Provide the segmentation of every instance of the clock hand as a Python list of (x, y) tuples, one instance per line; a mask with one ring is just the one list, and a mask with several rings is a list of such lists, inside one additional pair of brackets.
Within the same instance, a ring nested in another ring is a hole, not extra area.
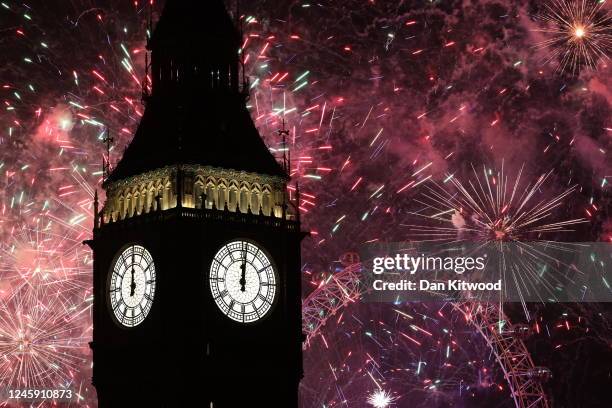
[(132, 261), (131, 276), (130, 293), (130, 297), (134, 296), (135, 287), (136, 287), (134, 280), (134, 274), (135, 254), (135, 247), (132, 247)]
[(245, 274), (246, 265), (242, 263), (241, 268), (241, 277), (239, 282), (241, 286), (241, 289), (239, 289), (243, 292), (245, 292), (246, 289), (245, 288), (246, 283)]
[(243, 257), (241, 267), (241, 278), (239, 282), (241, 286), (241, 287), (240, 291), (245, 292), (246, 288), (245, 289), (246, 281), (246, 249), (243, 253)]
[(131, 275), (130, 293), (131, 298), (133, 295), (134, 297), (134, 294), (136, 286), (134, 278), (134, 269), (132, 266)]

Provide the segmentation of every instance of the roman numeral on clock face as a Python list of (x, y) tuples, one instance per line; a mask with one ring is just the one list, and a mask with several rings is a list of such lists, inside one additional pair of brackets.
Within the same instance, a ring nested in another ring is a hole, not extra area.
[(121, 306), (124, 305), (122, 298), (121, 300), (113, 305), (113, 309), (116, 314), (118, 310), (119, 311)]

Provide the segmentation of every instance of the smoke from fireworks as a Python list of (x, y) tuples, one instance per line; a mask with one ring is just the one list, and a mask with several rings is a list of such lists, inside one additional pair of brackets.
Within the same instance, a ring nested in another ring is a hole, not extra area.
[[(576, 203), (563, 202), (553, 209), (564, 214), (591, 212), (594, 220), (606, 211), (603, 193), (608, 187), (609, 117), (604, 96), (608, 89), (605, 74), (594, 78), (587, 90), (551, 79), (517, 50), (530, 48), (521, 39), (517, 5), (476, 1), (465, 5), (461, 17), (440, 1), (423, 4), (343, 0), (334, 2), (250, 2), (243, 19), (246, 36), (244, 46), (247, 70), (251, 78), (250, 111), (264, 138), (275, 153), (284, 148), (277, 133), (284, 118), (291, 135), (286, 139), (292, 160), (292, 174), (300, 183), (305, 224), (314, 239), (305, 241), (305, 292), (329, 278), (328, 264), (335, 256), (364, 242), (396, 238), (403, 234), (395, 223), (413, 210), (411, 200), (431, 179), (440, 185), (448, 168), (510, 151), (536, 171), (540, 162), (574, 176)], [(0, 148), (0, 292), (2, 311), (7, 317), (4, 345), (8, 358), (1, 366), (7, 381), (41, 380), (47, 386), (70, 383), (82, 388), (86, 402), (94, 401), (85, 339), (89, 336), (91, 293), (89, 253), (79, 243), (90, 235), (93, 188), (99, 186), (106, 128), (115, 139), (110, 161), (116, 162), (144, 110), (139, 101), (143, 74), (147, 2), (74, 3), (45, 2), (32, 6), (5, 0), (0, 5), (4, 38), (0, 43), (7, 62), (0, 67), (2, 100)], [(416, 348), (414, 329), (399, 313), (381, 306), (380, 315), (367, 305), (336, 319), (357, 325), (333, 334), (336, 350), (319, 359), (318, 350), (306, 352), (316, 363), (306, 374), (313, 393), (304, 392), (311, 406), (338, 405), (353, 391), (355, 406), (364, 405), (376, 386), (368, 372), (387, 389), (404, 396), (423, 392), (423, 406), (435, 401), (503, 387), (491, 361), (474, 362), (482, 347), (456, 319), (439, 316), (437, 309), (418, 310), (419, 327), (434, 334), (426, 347)], [(455, 222), (471, 233), (484, 232), (496, 223), (457, 212)], [(502, 231), (518, 234), (517, 224), (500, 217)], [(27, 324), (57, 333), (53, 342)], [(18, 375), (21, 360), (29, 365), (29, 376)], [(34, 284), (47, 289), (17, 296)], [(52, 326), (63, 319), (70, 329), (57, 331)], [(38, 300), (46, 295), (53, 310), (44, 309)], [(580, 120), (567, 124), (555, 114)], [(590, 29), (583, 28), (582, 38), (592, 40)], [(407, 373), (404, 351), (412, 356)], [(379, 351), (382, 358), (369, 359), (372, 350)], [(457, 362), (447, 366), (446, 351)], [(61, 357), (45, 344), (67, 353)], [(565, 185), (550, 176), (548, 182)], [(155, 3), (154, 15), (163, 5)], [(329, 394), (317, 391), (331, 387)]]

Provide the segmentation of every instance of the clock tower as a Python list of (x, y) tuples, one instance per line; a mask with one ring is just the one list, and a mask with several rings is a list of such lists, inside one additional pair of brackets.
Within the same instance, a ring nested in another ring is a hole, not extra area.
[(300, 243), (305, 234), (301, 231), (295, 194), (288, 194), (286, 165), (279, 165), (261, 139), (245, 105), (247, 88), (241, 78), (239, 54), (241, 38), (221, 0), (168, 0), (147, 46), (151, 54), (150, 81), (143, 117), (133, 139), (117, 166), (104, 178), (105, 204), (99, 209), (96, 195), (93, 239), (87, 242), (93, 250), (94, 297), (93, 318), (93, 381), (101, 408), (142, 407), (297, 407), (298, 384), (302, 376), (302, 351)]

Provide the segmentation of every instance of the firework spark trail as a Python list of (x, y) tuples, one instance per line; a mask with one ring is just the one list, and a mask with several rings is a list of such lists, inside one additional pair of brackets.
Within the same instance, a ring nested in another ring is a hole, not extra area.
[(78, 319), (82, 319), (81, 309), (75, 313), (76, 305), (59, 293), (50, 291), (43, 287), (27, 287), (15, 292), (8, 301), (2, 300), (0, 304), (0, 352), (2, 356), (0, 363), (0, 380), (6, 387), (44, 387), (48, 386), (67, 387), (73, 386), (75, 382), (74, 373), (80, 370), (86, 359), (81, 350), (86, 347), (90, 334), (82, 331)]
[(82, 247), (82, 238), (72, 235), (71, 231), (60, 228), (46, 217), (41, 217), (33, 227), (24, 225), (22, 229), (15, 231), (12, 241), (0, 246), (0, 273), (5, 284), (12, 285), (16, 290), (23, 286), (56, 286), (55, 289), (70, 292), (76, 290), (90, 291), (91, 287), (89, 252)]
[(381, 390), (374, 391), (368, 398), (367, 402), (371, 405), (376, 408), (386, 408), (395, 400), (390, 393), (384, 390), (380, 389)]
[[(506, 388), (501, 372), (490, 357), (484, 357), (482, 352), (475, 354), (482, 357), (474, 358), (474, 350), (486, 347), (483, 340), (467, 327), (467, 321), (448, 304), (420, 304), (414, 303), (394, 305), (392, 314), (386, 313), (390, 305), (376, 304), (349, 303), (343, 314), (344, 318), (335, 316), (328, 319), (325, 342), (322, 337), (311, 345), (311, 349), (305, 356), (305, 367), (318, 375), (308, 376), (302, 384), (302, 403), (308, 407), (358, 405), (370, 403), (372, 396), (377, 396), (376, 401), (387, 401), (387, 406), (401, 406), (428, 407), (444, 401), (467, 402), (483, 391), (490, 392), (492, 400), (506, 398)], [(324, 364), (330, 366), (325, 370), (320, 368)]]
[(612, 50), (612, 15), (607, 9), (606, 1), (586, 0), (548, 0), (544, 5), (544, 11), (536, 17), (545, 27), (536, 30), (550, 37), (537, 44), (534, 48), (547, 50), (549, 54), (547, 62), (558, 61), (558, 71), (569, 71), (574, 74), (579, 73), (582, 67), (596, 68), (599, 61), (608, 61)]
[[(501, 171), (494, 174), (483, 166), (481, 177), (472, 165), (473, 176), (466, 185), (453, 175), (449, 176), (444, 180), (456, 188), (456, 194), (437, 182), (433, 181), (425, 187), (424, 197), (414, 200), (424, 206), (422, 212), (412, 212), (413, 215), (452, 225), (448, 227), (435, 227), (424, 225), (405, 225), (414, 228), (414, 236), (428, 237), (435, 241), (462, 240), (469, 239), (481, 242), (499, 241), (516, 242), (536, 239), (543, 242), (555, 242), (541, 239), (541, 234), (574, 231), (569, 227), (588, 222), (585, 218), (580, 218), (558, 221), (548, 221), (554, 209), (561, 206), (564, 200), (576, 190), (576, 186), (572, 186), (553, 197), (536, 201), (536, 197), (543, 187), (553, 174), (552, 170), (540, 176), (534, 183), (522, 184), (523, 166), (514, 179), (514, 184), (510, 183), (502, 165)], [(432, 210), (433, 214), (422, 213), (426, 210)]]
[[(367, 28), (367, 35), (349, 23), (319, 24), (312, 30), (302, 21), (286, 25), (262, 1), (259, 12), (244, 17), (247, 40), (243, 47), (251, 88), (249, 108), (268, 145), (277, 154), (286, 148), (277, 132), (284, 118), (290, 134), (286, 140), (292, 159), (291, 174), (300, 181), (305, 224), (315, 238), (305, 251), (308, 263), (324, 251), (332, 257), (362, 243), (398, 236), (393, 224), (412, 196), (438, 178), (441, 164), (459, 160), (461, 147), (437, 148), (458, 135), (464, 144), (464, 121), (482, 115), (493, 126), (502, 126), (508, 118), (503, 111), (504, 104), (523, 94), (518, 85), (514, 89), (497, 75), (460, 77), (445, 67), (460, 67), (458, 61), (468, 61), (468, 72), (497, 57), (494, 43), (483, 30), (468, 29), (438, 20), (440, 11), (433, 4), (430, 11), (407, 11), (400, 17), (384, 3), (343, 1), (314, 6), (290, 2), (299, 14), (319, 10), (339, 21), (353, 12), (384, 22)], [(15, 291), (48, 276), (46, 286), (66, 302), (53, 302), (59, 308), (68, 307), (81, 330), (90, 330), (88, 306), (91, 302), (90, 257), (79, 243), (90, 234), (92, 189), (100, 183), (105, 129), (116, 139), (109, 159), (115, 164), (142, 114), (140, 82), (144, 74), (145, 2), (119, 3), (116, 10), (105, 7), (64, 11), (50, 2), (31, 8), (6, 0), (0, 10), (15, 19), (6, 29), (15, 36), (1, 47), (12, 57), (8, 73), (0, 69), (5, 110), (0, 112), (2, 127), (0, 158), (0, 297), (6, 302), (15, 299)], [(94, 401), (86, 363), (73, 371), (85, 400)], [(415, 357), (420, 373), (443, 365), (434, 363), (446, 350), (436, 345), (436, 353)], [(395, 128), (399, 122), (409, 124), (405, 134), (418, 134), (419, 141), (408, 145), (416, 151), (408, 153)], [(338, 401), (347, 399), (341, 385), (352, 381), (356, 372), (336, 368)], [(394, 343), (372, 331), (376, 337), (348, 335), (384, 345), (388, 356)], [(483, 110), (475, 101), (490, 91), (500, 97)], [(404, 367), (398, 364), (376, 379), (402, 378)], [(404, 335), (421, 342), (410, 327), (402, 327), (396, 338), (417, 346)], [(15, 255), (21, 247), (41, 262), (40, 268)], [(470, 375), (448, 374), (448, 385), (454, 387)], [(351, 315), (368, 325), (368, 310), (359, 310)], [(383, 360), (370, 359), (366, 368), (374, 374)], [(404, 161), (389, 159), (396, 150), (408, 158)], [(312, 273), (311, 286), (319, 285), (321, 274)], [(399, 65), (391, 59), (376, 63), (398, 51)], [(528, 89), (534, 78), (526, 77), (521, 89)], [(461, 83), (474, 82), (471, 95)], [(435, 318), (435, 311), (425, 311), (423, 319)], [(359, 354), (359, 346), (350, 346), (354, 353), (341, 362)], [(414, 73), (402, 80), (403, 68)], [(361, 393), (357, 404), (363, 405), (367, 396)], [(399, 177), (394, 168), (409, 169)], [(434, 32), (449, 36), (440, 42)], [(357, 390), (372, 389), (370, 381)], [(432, 374), (430, 387), (440, 377)], [(438, 339), (443, 336), (439, 331), (432, 331)], [(409, 127), (415, 117), (419, 125)], [(397, 107), (408, 103), (405, 112)], [(491, 72), (502, 71), (492, 65)], [(578, 181), (588, 187), (589, 181)]]
[[(555, 212), (571, 194), (576, 191), (576, 186), (571, 186), (551, 197), (543, 195), (543, 191), (553, 172), (542, 174), (533, 182), (523, 182), (523, 166), (513, 178), (506, 174), (502, 162), (501, 171), (494, 172), (483, 166), (481, 174), (472, 165), (472, 177), (465, 183), (452, 175), (447, 176), (442, 184), (434, 181), (425, 186), (423, 194), (414, 200), (423, 207), (409, 214), (425, 221), (417, 224), (404, 223), (400, 225), (409, 228), (409, 236), (416, 241), (451, 244), (463, 242), (474, 242), (481, 248), (493, 248), (500, 253), (501, 277), (506, 285), (511, 284), (520, 297), (526, 316), (530, 317), (523, 295), (531, 290), (543, 299), (548, 298), (556, 299), (557, 284), (562, 282), (562, 274), (554, 275), (560, 265), (567, 266), (558, 256), (565, 252), (576, 252), (582, 244), (561, 242), (546, 238), (551, 236), (557, 238), (559, 233), (572, 232), (576, 226), (589, 222), (584, 218), (555, 220)], [(536, 282), (543, 283), (538, 291)], [(542, 273), (546, 268), (551, 269), (546, 273)], [(541, 250), (545, 245), (546, 251)]]
[[(65, 357), (47, 350), (46, 354), (34, 347), (28, 359), (18, 358), (24, 320), (12, 321), (5, 317), (6, 335), (3, 381), (50, 386), (66, 380), (58, 372), (73, 376), (83, 400), (94, 402), (86, 361), (89, 351), (78, 347), (71, 330), (52, 330), (51, 323), (63, 318), (83, 331), (85, 339), (90, 328), (91, 282), (91, 258), (81, 242), (91, 234), (93, 188), (100, 183), (102, 157), (108, 161), (101, 142), (109, 128), (116, 143), (111, 149), (110, 161), (115, 163), (119, 155), (112, 154), (127, 142), (142, 113), (136, 70), (144, 38), (140, 28), (129, 22), (116, 31), (111, 22), (106, 9), (93, 9), (79, 15), (75, 36), (68, 36), (62, 49), (34, 26), (31, 30), (17, 29), (17, 41), (26, 37), (33, 54), (45, 53), (45, 60), (25, 59), (23, 73), (40, 63), (49, 62), (60, 72), (54, 83), (33, 74), (29, 83), (7, 83), (3, 89), (13, 94), (15, 100), (7, 103), (8, 109), (1, 115), (10, 139), (1, 141), (4, 148), (0, 157), (0, 167), (3, 171), (1, 199), (0, 290), (4, 312), (50, 319), (39, 323), (36, 343), (57, 349), (60, 345), (75, 346)], [(274, 81), (262, 79), (260, 86), (252, 89), (259, 107), (265, 109), (261, 119), (270, 133), (275, 134), (281, 118), (320, 113), (319, 128), (325, 127), (328, 104), (301, 106), (301, 100), (291, 97), (308, 85), (308, 70), (300, 72), (285, 71)], [(292, 175), (316, 181), (333, 169), (316, 161), (317, 155), (331, 151), (332, 147), (315, 127), (300, 119), (291, 125), (292, 136), (289, 142), (293, 155)], [(55, 296), (46, 315), (36, 314), (38, 307), (20, 301), (22, 294), (41, 289)], [(87, 49), (84, 54), (95, 58), (64, 58), (64, 49), (95, 41), (102, 31), (105, 38), (98, 43), (108, 45), (98, 50)], [(267, 57), (254, 42), (245, 49), (247, 54), (259, 53), (246, 66), (251, 71), (260, 69)], [(301, 207), (306, 211), (315, 205), (316, 196), (303, 188)], [(51, 32), (63, 31), (63, 22), (37, 21)], [(18, 135), (29, 140), (29, 150), (11, 144)], [(50, 345), (41, 335), (44, 329), (56, 336), (56, 345)], [(19, 5), (3, 3), (4, 9), (17, 15), (21, 14)], [(60, 104), (53, 101), (53, 87), (65, 91)], [(302, 134), (311, 140), (296, 145)], [(274, 139), (270, 145), (278, 150), (280, 140)], [(108, 31), (115, 32), (112, 44)], [(24, 11), (36, 17), (36, 10)], [(255, 24), (257, 20), (250, 18), (248, 24)], [(333, 115), (328, 115), (329, 123), (333, 123)], [(280, 86), (290, 84), (287, 91)], [(77, 365), (72, 358), (81, 358)], [(28, 116), (28, 121), (16, 120)], [(259, 80), (253, 76), (252, 84)]]
[[(111, 149), (110, 161), (115, 163), (119, 155), (112, 154), (127, 142), (142, 113), (136, 69), (140, 66), (140, 54), (144, 42), (142, 10), (136, 3), (137, 21), (112, 17), (107, 9), (92, 9), (80, 15), (74, 25), (74, 35), (67, 36), (62, 47), (44, 35), (65, 30), (61, 21), (39, 20), (37, 10), (22, 10), (21, 6), (9, 2), (2, 5), (5, 12), (26, 16), (26, 29), (18, 29), (15, 36), (29, 47), (33, 55), (43, 53), (46, 59), (25, 58), (22, 70), (26, 83), (5, 83), (3, 89), (14, 97), (13, 101), (6, 100), (8, 109), (2, 113), (2, 121), (8, 130), (8, 140), (0, 139), (3, 146), (0, 158), (0, 168), (3, 172), (1, 199), (0, 291), (4, 312), (50, 319), (38, 325), (56, 336), (56, 344), (77, 344), (70, 331), (52, 330), (50, 323), (62, 318), (78, 326), (87, 338), (90, 329), (91, 281), (91, 258), (81, 242), (91, 234), (91, 207), (94, 189), (100, 182), (102, 157), (108, 161), (101, 142), (108, 128), (117, 143)], [(81, 360), (77, 365), (59, 355), (32, 349), (34, 358), (18, 359), (20, 329), (26, 320), (11, 321), (6, 318), (2, 322), (7, 326), (3, 380), (25, 384), (52, 385), (63, 379), (55, 371), (73, 374), (85, 401), (93, 402), (91, 387), (81, 387), (90, 381), (86, 361), (89, 350), (72, 349)], [(252, 89), (264, 110), (262, 117), (269, 132), (274, 134), (279, 127), (279, 118), (320, 112), (319, 127), (325, 127), (327, 104), (300, 107), (301, 101), (291, 97), (308, 85), (308, 70), (300, 72), (285, 71), (274, 81), (262, 79), (261, 85)], [(330, 151), (331, 147), (313, 126), (301, 120), (292, 125), (291, 150), (302, 133), (310, 138), (294, 155), (292, 175), (315, 181), (333, 169), (315, 162), (316, 155)], [(36, 314), (38, 307), (20, 301), (24, 293), (43, 289), (55, 297), (47, 314)], [(253, 62), (246, 65), (251, 72), (265, 64), (267, 46), (255, 51), (258, 45), (254, 42), (245, 49)], [(31, 73), (35, 67), (48, 61), (60, 73), (54, 82)], [(65, 58), (64, 50), (95, 42), (98, 37), (100, 49), (85, 48), (83, 55), (92, 58)], [(316, 196), (303, 189), (301, 207), (306, 211), (315, 205)], [(27, 151), (13, 144), (17, 136), (27, 138), (29, 145)], [(27, 26), (31, 14), (38, 24), (47, 26), (47, 34), (35, 26)], [(58, 359), (55, 370), (48, 368), (54, 357)], [(280, 140), (273, 140), (273, 149), (280, 147)], [(38, 336), (36, 344), (45, 344), (46, 340)], [(280, 87), (286, 83), (291, 85), (286, 91)], [(63, 95), (55, 95), (56, 89), (62, 89)], [(53, 102), (54, 95), (63, 102)], [(249, 25), (257, 21), (250, 17)], [(259, 80), (253, 76), (252, 84)]]

